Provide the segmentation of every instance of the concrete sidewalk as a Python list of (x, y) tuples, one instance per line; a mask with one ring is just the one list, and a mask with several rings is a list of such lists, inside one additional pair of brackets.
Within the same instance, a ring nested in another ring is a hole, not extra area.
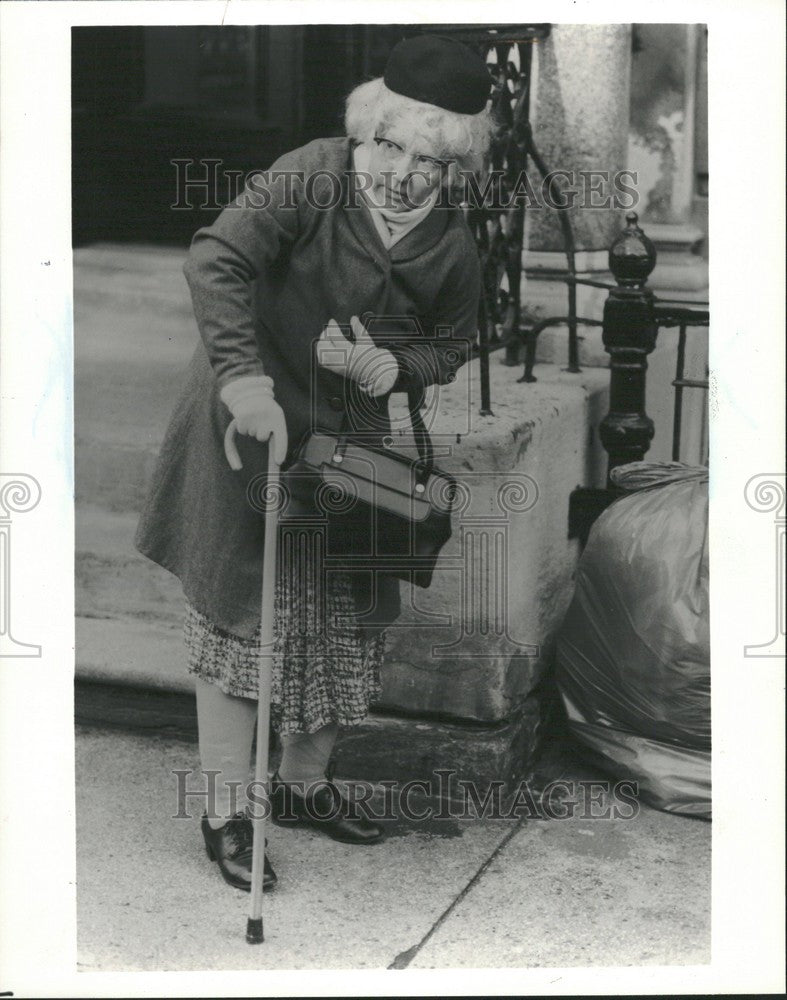
[[(196, 819), (177, 820), (176, 770), (199, 766), (194, 744), (120, 730), (80, 728), (77, 735), (78, 940), (81, 971), (118, 971), (292, 969), (686, 965), (710, 962), (710, 825), (643, 808), (633, 819), (441, 820), (390, 823), (387, 841), (366, 849), (339, 844), (315, 832), (269, 827), (269, 854), (280, 878), (276, 890), (265, 897), (266, 944), (253, 948), (244, 941), (248, 896), (228, 887), (206, 857)], [(538, 779), (595, 777), (573, 758), (557, 755)]]

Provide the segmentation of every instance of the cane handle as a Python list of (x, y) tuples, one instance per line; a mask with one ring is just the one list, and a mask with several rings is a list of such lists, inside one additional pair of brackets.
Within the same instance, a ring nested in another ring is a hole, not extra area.
[[(238, 471), (243, 468), (242, 461), (236, 443), (235, 439), (238, 432), (237, 427), (237, 421), (233, 418), (226, 429), (224, 440), (224, 449), (227, 460), (232, 470)], [(272, 430), (268, 439), (271, 456), (274, 452), (274, 439), (275, 435)]]

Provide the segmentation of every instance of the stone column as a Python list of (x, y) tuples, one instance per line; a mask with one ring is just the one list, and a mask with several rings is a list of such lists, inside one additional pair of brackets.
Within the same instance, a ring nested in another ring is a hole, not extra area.
[[(631, 49), (631, 24), (574, 25), (555, 24), (549, 38), (534, 47), (532, 119), (535, 144), (549, 169), (573, 172), (574, 184), (559, 178), (558, 185), (575, 191), (573, 208), (567, 209), (574, 230), (577, 250), (576, 265), (579, 272), (608, 279), (607, 252), (622, 227), (622, 212), (614, 207), (584, 207), (592, 197), (591, 205), (604, 204), (607, 196), (617, 194), (610, 184), (595, 181), (598, 192), (590, 195), (580, 171), (608, 171), (611, 175), (627, 167)], [(567, 314), (567, 285), (554, 279), (566, 270), (563, 239), (555, 209), (547, 207), (526, 211), (522, 302), (525, 316), (536, 318)], [(567, 363), (567, 333), (563, 327), (541, 333), (538, 360)], [(581, 328), (580, 364), (608, 364), (597, 332)], [(599, 319), (603, 308), (604, 291), (579, 287), (577, 299), (578, 315)], [(531, 163), (529, 171), (534, 186), (539, 182), (537, 172)]]

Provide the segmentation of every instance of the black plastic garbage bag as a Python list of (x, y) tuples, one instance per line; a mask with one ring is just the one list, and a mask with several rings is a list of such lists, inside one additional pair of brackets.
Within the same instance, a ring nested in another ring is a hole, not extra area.
[(639, 463), (614, 469), (613, 480), (632, 494), (618, 500), (596, 521), (578, 567), (576, 591), (558, 638), (557, 681), (574, 736), (600, 754), (611, 773), (637, 781), (642, 799), (665, 811), (710, 818), (710, 751), (711, 747), (708, 567), (708, 470), (675, 463)]

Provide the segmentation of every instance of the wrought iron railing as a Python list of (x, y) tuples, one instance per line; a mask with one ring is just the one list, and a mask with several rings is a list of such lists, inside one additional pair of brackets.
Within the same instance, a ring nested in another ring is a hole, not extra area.
[(489, 156), (489, 167), (498, 180), (493, 205), (467, 205), (466, 218), (478, 246), (483, 286), (479, 312), (479, 345), (482, 415), (492, 414), (489, 370), (490, 350), (520, 342), (521, 305), (520, 294), (524, 225), (524, 210), (512, 195), (518, 180), (523, 174), (534, 151), (529, 120), (533, 45), (549, 36), (550, 24), (484, 26), (476, 28), (439, 26), (442, 34), (449, 33), (466, 44), (476, 47), (485, 60), (493, 77), (492, 110), (500, 127), (493, 141)]
[(579, 488), (571, 494), (569, 509), (569, 536), (585, 540), (594, 520), (610, 503), (621, 495), (609, 477), (616, 466), (644, 459), (655, 431), (654, 423), (645, 410), (647, 358), (655, 347), (658, 329), (678, 326), (679, 330), (676, 366), (672, 454), (673, 460), (679, 460), (684, 388), (708, 389), (708, 379), (685, 378), (686, 329), (709, 325), (709, 311), (705, 303), (674, 299), (659, 299), (645, 285), (656, 264), (656, 252), (653, 244), (639, 227), (636, 213), (628, 212), (626, 227), (615, 240), (609, 252), (609, 265), (617, 285), (608, 285), (609, 291), (603, 314), (603, 343), (610, 356), (610, 409), (599, 428), (601, 441), (608, 454), (608, 478), (606, 489)]
[(680, 461), (683, 418), (683, 389), (700, 389), (707, 392), (709, 385), (706, 367), (706, 377), (702, 379), (685, 377), (687, 330), (691, 327), (707, 327), (709, 323), (709, 311), (698, 307), (708, 303), (696, 302), (690, 303), (696, 308), (686, 308), (674, 300), (657, 299), (654, 307), (658, 328), (678, 327), (679, 332), (676, 356), (676, 366), (675, 377), (671, 383), (675, 390), (673, 412), (672, 461)]

